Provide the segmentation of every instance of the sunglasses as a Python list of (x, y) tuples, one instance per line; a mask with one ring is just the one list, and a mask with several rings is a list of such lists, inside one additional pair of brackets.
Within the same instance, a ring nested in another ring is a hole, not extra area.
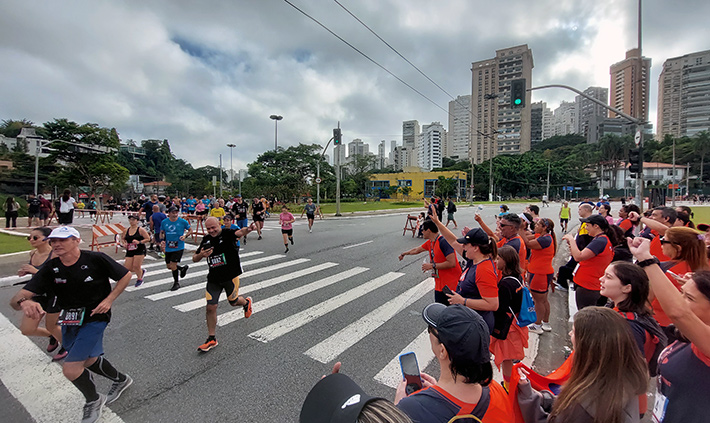
[(660, 242), (663, 245), (667, 244), (671, 244), (675, 245), (676, 243), (673, 242), (665, 239), (661, 237)]
[(44, 239), (38, 236), (27, 236), (27, 240), (30, 241), (32, 240), (36, 241), (42, 239)]
[(510, 226), (512, 227), (516, 225), (511, 224), (507, 224), (499, 223), (499, 226), (502, 227)]

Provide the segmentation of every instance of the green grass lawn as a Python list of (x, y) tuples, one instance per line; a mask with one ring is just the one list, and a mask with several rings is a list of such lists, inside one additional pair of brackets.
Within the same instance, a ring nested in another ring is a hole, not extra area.
[[(423, 210), (424, 206), (423, 201), (415, 202), (402, 202), (368, 201), (367, 203), (361, 202), (341, 202), (341, 213), (347, 213), (359, 211), (386, 210), (392, 209), (413, 208), (421, 207)], [(335, 203), (326, 203), (321, 205), (321, 209), (324, 214), (335, 213), (336, 207)], [(300, 206), (296, 208), (299, 214), (300, 214), (304, 207)]]
[(4, 254), (31, 250), (31, 246), (25, 237), (3, 234), (5, 233), (0, 233), (0, 254)]
[(692, 220), (696, 225), (700, 223), (710, 223), (710, 207), (706, 206), (691, 206), (694, 216)]

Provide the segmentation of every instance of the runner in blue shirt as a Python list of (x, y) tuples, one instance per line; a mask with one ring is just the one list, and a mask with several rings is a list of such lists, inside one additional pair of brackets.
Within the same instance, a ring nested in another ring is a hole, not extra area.
[(163, 220), (160, 231), (162, 240), (161, 244), (165, 253), (165, 260), (167, 268), (171, 270), (173, 275), (174, 283), (170, 290), (174, 291), (180, 288), (177, 277), (184, 278), (188, 269), (188, 265), (180, 266), (178, 264), (181, 260), (184, 250), (184, 239), (192, 234), (192, 230), (189, 223), (184, 219), (178, 217), (178, 208), (173, 206), (168, 209), (168, 219)]
[(195, 208), (197, 201), (193, 196), (190, 196), (187, 200), (188, 209), (188, 213), (190, 214), (194, 214), (195, 212)]

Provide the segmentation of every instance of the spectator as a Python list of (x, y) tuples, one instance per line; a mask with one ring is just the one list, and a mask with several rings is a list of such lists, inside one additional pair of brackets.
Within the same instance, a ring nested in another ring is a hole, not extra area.
[(73, 220), (73, 214), (76, 202), (76, 201), (71, 195), (71, 191), (66, 188), (63, 193), (59, 200), (58, 221), (60, 225), (68, 225), (72, 224)]
[[(578, 312), (575, 316), (573, 328), (570, 333), (574, 354), (569, 378), (563, 386), (559, 395), (555, 400), (547, 422), (562, 423), (595, 423), (599, 422), (628, 423), (640, 421), (637, 396), (645, 393), (648, 381), (648, 370), (625, 321), (617, 312), (604, 307), (588, 307)], [(547, 414), (540, 408), (521, 406), (526, 403), (540, 401), (542, 396), (532, 390), (526, 378), (522, 377), (518, 387), (518, 398), (525, 422), (540, 421), (541, 415)]]
[(397, 389), (394, 403), (416, 423), (427, 423), (448, 422), (453, 418), (459, 419), (472, 416), (484, 422), (512, 422), (513, 415), (507, 394), (503, 387), (493, 380), (493, 370), (490, 361), (488, 325), (480, 316), (468, 308), (461, 305), (445, 306), (436, 302), (427, 306), (422, 313), (424, 319), (428, 326), (430, 345), (441, 368), (438, 380), (425, 373), (421, 373), (425, 388), (406, 396), (405, 392), (406, 382), (402, 380)]
[(624, 232), (624, 239), (628, 237), (633, 237), (635, 229), (638, 226), (639, 222), (638, 220), (634, 222), (628, 218), (630, 213), (633, 212), (640, 214), (640, 209), (635, 205), (626, 205), (621, 207), (618, 213), (619, 219), (616, 223)]
[(447, 220), (446, 224), (447, 228), (450, 222), (453, 222), (454, 226), (454, 229), (457, 229), (457, 223), (455, 219), (454, 218), (454, 214), (457, 210), (456, 206), (451, 197), (447, 197), (447, 199), (448, 203), (446, 207), (447, 213)]
[(40, 220), (41, 224), (45, 226), (49, 225), (50, 217), (52, 215), (53, 209), (52, 203), (41, 195), (39, 195), (38, 198), (41, 204), (40, 207)]
[(528, 265), (527, 282), (534, 300), (537, 317), (537, 321), (530, 325), (530, 331), (539, 334), (552, 331), (550, 324), (550, 305), (548, 297), (548, 293), (554, 279), (554, 271), (552, 264), (557, 248), (557, 243), (554, 228), (554, 223), (551, 219), (543, 218), (537, 221), (534, 227), (534, 234), (521, 228), (519, 233), (526, 246), (531, 252)]
[(17, 228), (17, 222), (18, 212), (20, 208), (20, 204), (15, 201), (14, 197), (8, 197), (5, 202), (3, 206), (5, 213), (6, 222), (5, 223), (5, 228)]
[(599, 208), (599, 214), (605, 218), (609, 224), (610, 225), (614, 225), (614, 220), (612, 215), (611, 214), (611, 207), (608, 203), (606, 204), (602, 204)]

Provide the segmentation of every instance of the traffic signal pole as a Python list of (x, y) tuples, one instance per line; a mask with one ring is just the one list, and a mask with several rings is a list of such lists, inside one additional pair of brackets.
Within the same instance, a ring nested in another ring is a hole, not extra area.
[(334, 151), (336, 155), (336, 161), (335, 159), (336, 167), (336, 211), (335, 216), (341, 216), (340, 201), (341, 192), (340, 185), (341, 176), (340, 173), (340, 150), (342, 147), (342, 133), (340, 127), (340, 123), (338, 120), (338, 125), (336, 129), (334, 129)]

